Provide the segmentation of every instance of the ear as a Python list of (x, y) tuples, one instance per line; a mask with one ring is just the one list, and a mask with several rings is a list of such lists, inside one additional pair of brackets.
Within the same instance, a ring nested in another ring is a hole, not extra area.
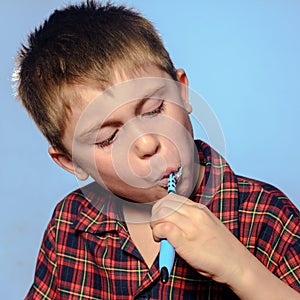
[(48, 152), (51, 157), (54, 161), (56, 163), (61, 167), (67, 171), (75, 175), (78, 179), (83, 181), (87, 179), (90, 175), (87, 173), (75, 163), (65, 154), (61, 152), (61, 151), (54, 147), (49, 147)]
[(188, 113), (191, 113), (192, 111), (192, 107), (189, 102), (188, 88), (188, 84), (189, 85), (187, 76), (184, 70), (180, 68), (181, 69), (177, 69), (176, 74), (177, 80), (180, 84), (179, 86), (181, 95), (185, 108)]

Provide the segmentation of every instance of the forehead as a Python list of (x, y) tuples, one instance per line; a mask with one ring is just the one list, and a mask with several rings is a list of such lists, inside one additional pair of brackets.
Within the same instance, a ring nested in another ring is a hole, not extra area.
[[(119, 100), (121, 95), (124, 100), (124, 96), (130, 96), (128, 98), (137, 99), (144, 93), (146, 93), (154, 89), (160, 84), (159, 79), (167, 79), (172, 80), (171, 76), (155, 65), (151, 64), (147, 64), (137, 68), (134, 70), (130, 70), (124, 69), (120, 70), (116, 69), (110, 77), (108, 83), (100, 83), (95, 80), (87, 79), (80, 84), (74, 84), (66, 87), (69, 96), (71, 95), (74, 105), (71, 106), (71, 112), (77, 109), (82, 110), (94, 100), (101, 95), (105, 99), (110, 98), (114, 100)], [(161, 85), (166, 83), (162, 81)]]
[(175, 103), (180, 104), (180, 99), (177, 87), (177, 85), (171, 80), (163, 78), (151, 77), (153, 78), (140, 78), (131, 80), (115, 86), (109, 89), (103, 93), (98, 95), (91, 101), (89, 103), (82, 112), (78, 121), (78, 128), (77, 133), (81, 134), (81, 128), (83, 132), (91, 128), (95, 128), (95, 126), (101, 127), (102, 123), (103, 123), (112, 117), (117, 118), (121, 117), (120, 113), (126, 120), (126, 116), (134, 116), (131, 114), (139, 114), (140, 109), (144, 106), (148, 107), (151, 103), (163, 100), (167, 100)]

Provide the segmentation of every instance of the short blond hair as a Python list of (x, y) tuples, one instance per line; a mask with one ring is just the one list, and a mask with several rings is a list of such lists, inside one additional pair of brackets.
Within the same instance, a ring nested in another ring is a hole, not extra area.
[(139, 13), (132, 9), (121, 5), (117, 6), (110, 3), (99, 3), (95, 1), (89, 1), (76, 5), (70, 5), (60, 10), (55, 10), (51, 16), (39, 27), (29, 35), (27, 45), (22, 45), (17, 57), (17, 64), (15, 74), (17, 96), (50, 144), (70, 156), (62, 142), (66, 126), (68, 113), (72, 110), (72, 100), (63, 93), (65, 87), (74, 84), (82, 83), (88, 80), (96, 81), (99, 86), (104, 88), (108, 86), (113, 73), (118, 69), (126, 68), (134, 70), (150, 63), (154, 64), (169, 74), (176, 81), (176, 71), (170, 57), (153, 25)]

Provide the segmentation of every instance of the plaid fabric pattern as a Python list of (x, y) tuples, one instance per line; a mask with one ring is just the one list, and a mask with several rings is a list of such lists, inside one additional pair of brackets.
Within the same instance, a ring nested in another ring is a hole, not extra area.
[[(238, 299), (225, 285), (219, 284), (198, 274), (178, 256), (176, 256), (173, 271), (167, 284), (162, 284), (159, 279), (158, 257), (149, 269), (131, 239), (125, 223), (121, 221), (120, 212), (113, 196), (94, 183), (85, 188), (72, 193), (59, 203), (46, 230), (38, 257), (34, 282), (26, 298), (27, 299), (149, 299)], [(299, 213), (290, 201), (279, 190), (267, 184), (235, 175), (224, 160), (206, 144), (200, 141), (196, 141), (199, 151), (200, 162), (206, 165), (205, 177), (195, 197), (195, 201), (205, 203), (211, 210), (244, 245), (273, 273), (296, 290), (300, 291), (300, 230)]]

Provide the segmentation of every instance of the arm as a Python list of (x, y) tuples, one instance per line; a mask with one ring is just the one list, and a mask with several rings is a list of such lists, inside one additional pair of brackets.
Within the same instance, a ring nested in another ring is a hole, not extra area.
[(56, 270), (57, 268), (55, 246), (54, 229), (49, 226), (45, 233), (40, 251), (38, 257), (34, 278), (34, 282), (25, 299), (56, 299)]
[(300, 295), (294, 290), (275, 276), (247, 250), (241, 242), (234, 237), (231, 233), (205, 206), (193, 202), (183, 197), (174, 194), (166, 196), (153, 207), (152, 224), (154, 238), (158, 241), (163, 238), (167, 238), (174, 247), (177, 253), (201, 274), (210, 278), (218, 282), (227, 284), (241, 299), (249, 300), (270, 299), (300, 299)]
[(242, 299), (248, 300), (255, 299), (259, 300), (260, 299), (284, 300), (286, 299), (295, 300), (300, 299), (300, 294), (293, 289), (288, 285), (282, 281), (272, 273), (254, 256), (249, 252), (244, 256), (243, 261), (240, 266), (240, 271), (237, 275), (235, 279), (233, 277), (230, 285), (231, 289)]

